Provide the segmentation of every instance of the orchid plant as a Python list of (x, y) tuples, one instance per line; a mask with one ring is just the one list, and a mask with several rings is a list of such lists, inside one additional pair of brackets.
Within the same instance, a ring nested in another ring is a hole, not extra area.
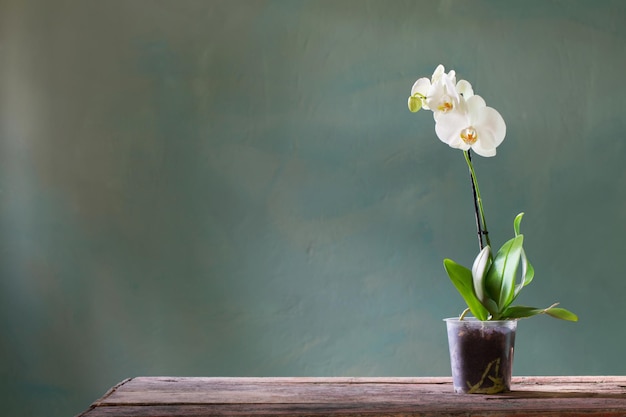
[(470, 311), (479, 320), (503, 320), (524, 318), (542, 314), (569, 321), (577, 321), (578, 317), (573, 313), (554, 304), (546, 308), (511, 305), (523, 288), (533, 280), (534, 269), (528, 259), (523, 247), (524, 235), (520, 233), (520, 224), (524, 213), (519, 213), (514, 220), (514, 237), (503, 244), (494, 256), (489, 238), (482, 200), (472, 160), (472, 151), (483, 157), (492, 157), (496, 155), (496, 149), (504, 140), (506, 133), (506, 124), (498, 111), (487, 106), (483, 98), (475, 94), (470, 83), (465, 80), (456, 81), (456, 73), (452, 70), (446, 73), (443, 65), (438, 65), (431, 78), (420, 78), (414, 83), (408, 102), (409, 111), (414, 112), (424, 109), (433, 111), (436, 135), (439, 139), (453, 148), (462, 150), (470, 173), (480, 251), (475, 259), (471, 270), (450, 259), (444, 259), (444, 267), (450, 279), (469, 307), (461, 315), (461, 320)]

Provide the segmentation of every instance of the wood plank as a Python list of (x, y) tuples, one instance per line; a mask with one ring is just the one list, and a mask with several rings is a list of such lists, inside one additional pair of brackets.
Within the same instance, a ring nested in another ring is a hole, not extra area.
[(209, 378), (187, 377), (139, 377), (124, 381), (112, 389), (80, 416), (86, 417), (135, 416), (255, 416), (278, 415), (307, 416), (370, 416), (374, 415), (427, 417), (442, 416), (550, 416), (602, 416), (607, 417), (626, 416), (626, 377), (612, 376), (590, 376), (586, 377), (513, 377), (513, 391), (505, 394), (489, 395), (460, 395), (453, 392), (451, 379), (446, 377), (424, 378)]
[(247, 416), (264, 417), (275, 416), (318, 417), (322, 416), (335, 417), (466, 417), (625, 417), (623, 409), (607, 409), (599, 411), (575, 410), (512, 410), (504, 411), (492, 410), (485, 412), (450, 410), (424, 411), (409, 407), (396, 407), (392, 408), (384, 406), (361, 409), (334, 407), (303, 407), (297, 408), (284, 405), (275, 405), (261, 410), (252, 407), (236, 406), (227, 408), (214, 406), (174, 406), (142, 407), (121, 407), (97, 409), (97, 414), (88, 414), (89, 416), (108, 417), (208, 417), (215, 416), (232, 417)]

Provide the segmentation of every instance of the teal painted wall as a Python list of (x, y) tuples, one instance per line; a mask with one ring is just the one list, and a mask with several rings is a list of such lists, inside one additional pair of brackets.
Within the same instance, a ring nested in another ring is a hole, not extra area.
[(626, 99), (626, 2), (601, 0), (329, 1), (0, 0), (0, 398), (5, 416), (64, 416), (77, 414), (119, 380), (138, 375), (263, 376), (415, 376), (450, 375), (443, 318), (460, 313), (464, 306), (441, 268), (444, 256), (469, 264), (477, 251), (468, 178), (462, 154), (438, 141), (430, 114), (410, 114), (405, 105), (412, 83), (441, 63), (454, 69), (506, 118), (508, 133), (495, 158), (475, 160), (494, 244), (511, 237), (513, 216), (523, 210), (527, 251), (537, 270), (535, 281), (520, 297), (520, 303), (546, 306), (557, 300), (581, 315), (577, 325), (541, 317), (519, 323), (515, 375), (626, 374), (624, 356), (626, 192)]

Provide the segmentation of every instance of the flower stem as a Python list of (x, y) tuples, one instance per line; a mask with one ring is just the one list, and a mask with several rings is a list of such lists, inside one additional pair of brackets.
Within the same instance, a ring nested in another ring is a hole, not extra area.
[(474, 201), (474, 205), (480, 251), (485, 247), (484, 240), (488, 246), (491, 246), (486, 223), (483, 206), (478, 183), (471, 159), (471, 150), (463, 152), (470, 172)]

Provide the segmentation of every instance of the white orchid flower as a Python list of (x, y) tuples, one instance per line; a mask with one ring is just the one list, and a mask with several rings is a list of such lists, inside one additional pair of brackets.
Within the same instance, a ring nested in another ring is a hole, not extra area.
[(440, 111), (450, 111), (454, 106), (453, 99), (459, 97), (454, 88), (455, 78), (455, 72), (452, 71), (446, 75), (444, 65), (439, 65), (435, 70), (431, 78), (424, 77), (417, 80), (414, 84), (411, 90), (411, 95), (409, 99), (409, 109), (414, 112), (422, 108), (427, 110)]
[(460, 95), (464, 95), (466, 98), (474, 94), (470, 83), (464, 80), (462, 80), (456, 83), (456, 74), (453, 70), (446, 74), (444, 65), (438, 65), (431, 78), (421, 78), (416, 81), (412, 87), (408, 105), (410, 110), (415, 112), (422, 108), (433, 111), (435, 119), (441, 114), (449, 112), (459, 105), (460, 101)]
[(496, 149), (502, 142), (506, 134), (506, 125), (502, 117), (495, 109), (488, 107), (482, 97), (472, 93), (469, 98), (461, 97), (458, 105), (454, 110), (440, 114), (436, 119), (435, 131), (439, 139), (453, 148), (460, 149), (466, 151), (471, 149), (483, 157), (491, 157), (496, 155)]

